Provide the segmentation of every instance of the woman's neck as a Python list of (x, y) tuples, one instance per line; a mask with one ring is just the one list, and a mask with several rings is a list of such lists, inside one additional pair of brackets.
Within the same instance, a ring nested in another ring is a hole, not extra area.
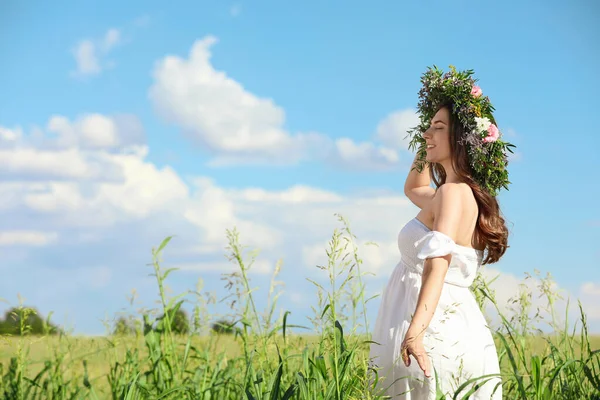
[(458, 183), (462, 182), (458, 175), (453, 168), (450, 160), (448, 160), (448, 161), (440, 163), (441, 165), (444, 169), (446, 176), (445, 182), (448, 183)]

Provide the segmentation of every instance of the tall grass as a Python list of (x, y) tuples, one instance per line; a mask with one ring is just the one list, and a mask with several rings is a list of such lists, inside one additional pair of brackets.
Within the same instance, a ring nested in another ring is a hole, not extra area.
[[(62, 333), (57, 338), (29, 336), (25, 326), (20, 330), (26, 334), (17, 338), (3, 337), (4, 343), (17, 348), (8, 350), (11, 358), (0, 363), (0, 397), (7, 399), (246, 399), (274, 400), (279, 399), (384, 399), (373, 390), (375, 372), (368, 369), (369, 328), (366, 304), (374, 298), (366, 298), (363, 264), (354, 235), (345, 219), (337, 215), (340, 226), (334, 230), (326, 250), (327, 263), (317, 267), (323, 278), (311, 280), (318, 296), (307, 326), (290, 323), (290, 312), (276, 312), (282, 284), (277, 279), (282, 267), (281, 262), (276, 265), (269, 288), (265, 310), (258, 309), (257, 292), (251, 285), (250, 274), (258, 253), (246, 251), (236, 230), (227, 231), (227, 256), (237, 267), (236, 272), (223, 275), (228, 293), (222, 300), (231, 306), (227, 316), (211, 315), (209, 308), (217, 302), (216, 296), (204, 291), (201, 282), (195, 290), (171, 297), (167, 295), (166, 283), (173, 269), (163, 270), (161, 257), (171, 238), (166, 238), (152, 253), (151, 269), (158, 287), (160, 308), (137, 317), (136, 335), (127, 336), (109, 335), (102, 339), (81, 339)], [(498, 305), (493, 292), (480, 275), (472, 289), (482, 309), (492, 304), (500, 324), (494, 332), (501, 362), (504, 398), (509, 399), (600, 399), (600, 351), (588, 336), (586, 316), (580, 306), (580, 324), (573, 327), (558, 323), (555, 296), (549, 279), (541, 279), (540, 289), (548, 301), (547, 313), (552, 334), (544, 334), (535, 328), (543, 314), (538, 312), (532, 317), (531, 293), (524, 290), (513, 302), (513, 311), (507, 314)], [(177, 311), (186, 301), (192, 304), (192, 332), (182, 337), (171, 330), (171, 323)], [(453, 398), (468, 398), (472, 381), (459, 388)], [(207, 321), (217, 321), (229, 335), (212, 333)], [(47, 346), (45, 351), (40, 351), (40, 344)]]

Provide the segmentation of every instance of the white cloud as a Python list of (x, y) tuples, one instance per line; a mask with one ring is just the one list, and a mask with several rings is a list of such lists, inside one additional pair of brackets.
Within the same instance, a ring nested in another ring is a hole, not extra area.
[(409, 128), (413, 128), (419, 124), (419, 118), (417, 113), (414, 110), (408, 109), (393, 112), (386, 116), (378, 125), (376, 131), (376, 139), (385, 145), (398, 150), (408, 150), (408, 145), (411, 139), (407, 138)]
[(306, 305), (308, 300), (306, 295), (300, 292), (294, 291), (288, 291), (288, 296), (293, 304), (298, 305)]
[(76, 145), (89, 145), (90, 147), (107, 148), (114, 147), (118, 144), (116, 128), (114, 121), (104, 116), (96, 114), (92, 114), (83, 117), (77, 122), (73, 124), (69, 122), (67, 118), (60, 116), (53, 116), (48, 123), (48, 131), (57, 133), (59, 136), (59, 146), (63, 147), (68, 147)]
[(106, 116), (98, 114), (84, 114), (71, 123), (66, 117), (57, 115), (50, 118), (47, 125), (47, 132), (35, 128), (32, 134), (24, 135), (21, 129), (11, 130), (0, 126), (0, 176), (13, 181), (25, 180), (34, 181), (77, 180), (113, 181), (122, 179), (122, 167), (113, 154), (139, 151), (145, 140), (142, 126), (135, 116), (127, 115)]
[(143, 14), (139, 16), (120, 28), (110, 27), (103, 35), (93, 38), (85, 38), (78, 41), (71, 51), (75, 61), (75, 70), (71, 71), (72, 76), (82, 78), (96, 76), (108, 69), (114, 68), (116, 64), (115, 60), (109, 58), (112, 52), (117, 48), (131, 42), (133, 33), (148, 26), (151, 22), (151, 16)]
[(19, 128), (13, 130), (3, 127), (0, 126), (0, 143), (12, 143), (10, 144), (17, 142), (22, 136), (22, 130)]
[(328, 191), (303, 185), (296, 185), (291, 187), (287, 190), (282, 192), (276, 192), (270, 191), (260, 188), (249, 188), (241, 191), (241, 197), (248, 201), (267, 203), (325, 203), (329, 202), (334, 203), (342, 201), (342, 197), (335, 193)]
[[(180, 263), (167, 265), (168, 268), (176, 268), (180, 271), (194, 273), (206, 272), (221, 273), (230, 273), (239, 270), (239, 265), (229, 262), (193, 262), (191, 263)], [(268, 260), (260, 259), (245, 266), (250, 272), (257, 274), (267, 274), (273, 271), (274, 264)]]
[(225, 245), (225, 231), (235, 226), (242, 232), (248, 232), (247, 242), (248, 246), (255, 246), (265, 248), (271, 248), (282, 242), (278, 231), (262, 222), (258, 222), (252, 216), (242, 217), (235, 200), (235, 196), (232, 192), (216, 186), (210, 179), (196, 179), (195, 194), (190, 198), (182, 212), (182, 216), (188, 221), (205, 231), (204, 244), (214, 245), (221, 244), (222, 249)]
[(96, 52), (96, 45), (90, 40), (81, 40), (73, 51), (77, 67), (76, 73), (83, 76), (98, 74), (101, 70)]
[(106, 53), (110, 51), (113, 48), (120, 43), (121, 39), (121, 35), (119, 30), (114, 28), (110, 28), (106, 33), (101, 43), (102, 45), (102, 50)]
[(62, 222), (94, 226), (114, 223), (118, 219), (142, 218), (152, 213), (175, 205), (188, 196), (188, 187), (170, 167), (159, 169), (154, 165), (144, 161), (145, 152), (129, 154), (105, 155), (121, 172), (124, 179), (113, 182), (79, 182), (75, 181), (49, 182), (42, 185), (20, 181), (19, 186), (24, 205), (28, 208), (42, 214), (55, 214), (62, 215)]
[(48, 232), (16, 230), (10, 231), (0, 231), (0, 246), (45, 246), (50, 244), (57, 239), (57, 232)]
[(375, 170), (380, 169), (385, 169), (398, 163), (399, 159), (398, 153), (393, 149), (385, 147), (378, 147), (369, 142), (357, 143), (350, 139), (346, 138), (335, 140), (337, 160), (329, 158), (328, 162), (335, 161), (335, 163), (346, 167), (349, 169), (354, 169), (358, 170), (363, 169)]
[(96, 75), (100, 74), (103, 70), (114, 65), (114, 61), (107, 61), (106, 58), (111, 51), (122, 42), (120, 29), (110, 28), (101, 38), (95, 39), (84, 39), (79, 41), (72, 51), (76, 64), (75, 76), (80, 76), (80, 77)]
[[(556, 321), (559, 327), (563, 326), (568, 311), (568, 322), (571, 327), (576, 323), (580, 326), (580, 313), (576, 301), (581, 301), (584, 312), (589, 320), (600, 320), (600, 312), (596, 304), (600, 304), (600, 286), (592, 282), (583, 283), (579, 292), (571, 292), (560, 285), (549, 277), (543, 279), (549, 279), (548, 284), (543, 284), (542, 279), (538, 276), (533, 275), (528, 277), (524, 276), (520, 278), (511, 273), (507, 273), (491, 267), (487, 266), (482, 269), (484, 279), (489, 280), (496, 278), (489, 286), (495, 293), (496, 301), (500, 311), (508, 317), (514, 314), (517, 304), (514, 300), (519, 299), (522, 291), (530, 293), (529, 300), (531, 304), (529, 315), (532, 319), (538, 311), (544, 322), (537, 324), (537, 326), (547, 329), (552, 319), (552, 315), (550, 311), (547, 292), (555, 298), (553, 305)], [(490, 304), (487, 308), (488, 315), (495, 315), (496, 313)], [(500, 321), (494, 318), (496, 324)]]
[(341, 138), (335, 141), (322, 134), (311, 132), (289, 133), (284, 129), (285, 111), (271, 99), (260, 97), (248, 91), (239, 83), (222, 71), (215, 69), (211, 62), (211, 48), (218, 42), (214, 36), (207, 36), (194, 43), (187, 59), (172, 55), (165, 57), (158, 62), (153, 72), (154, 82), (149, 91), (149, 96), (159, 114), (164, 118), (180, 127), (188, 138), (215, 156), (210, 165), (217, 166), (237, 164), (294, 164), (304, 160), (321, 160), (364, 169), (376, 169), (387, 168), (397, 165), (398, 157), (394, 150), (386, 147), (377, 147), (370, 143), (356, 143), (350, 138)]
[(98, 179), (109, 178), (116, 179), (118, 173), (110, 163), (109, 160), (103, 159), (102, 155), (94, 154), (88, 154), (76, 149), (53, 151), (40, 150), (33, 148), (22, 148), (9, 150), (0, 150), (0, 173), (12, 179), (35, 179), (39, 180), (56, 179), (80, 179), (87, 178)]
[(145, 216), (152, 212), (174, 204), (187, 197), (189, 192), (188, 188), (173, 169), (167, 166), (161, 169), (157, 168), (154, 164), (144, 161), (146, 151), (142, 154), (122, 155), (112, 156), (115, 163), (121, 166), (125, 177), (125, 184), (103, 184), (99, 186), (95, 200), (102, 204), (109, 204), (129, 215), (138, 217)]
[(582, 303), (582, 306), (586, 312), (587, 315), (590, 320), (600, 320), (600, 283), (592, 282), (584, 282), (581, 286), (579, 292), (579, 297)]
[(593, 282), (586, 282), (582, 284), (581, 289), (582, 294), (592, 296), (600, 296), (600, 284), (597, 284)]
[[(386, 240), (381, 236), (381, 242), (374, 242), (363, 240), (359, 240), (356, 244), (360, 258), (363, 262), (360, 267), (362, 273), (371, 273), (379, 277), (388, 276), (396, 266), (400, 259), (400, 252), (396, 241), (390, 240)], [(303, 258), (305, 266), (309, 268), (326, 265), (328, 260), (326, 251), (329, 247), (329, 243), (324, 241), (323, 243), (319, 243), (303, 247)]]
[(291, 137), (282, 128), (285, 112), (270, 99), (261, 99), (246, 91), (241, 85), (222, 72), (214, 69), (210, 62), (211, 55), (210, 49), (217, 41), (216, 37), (209, 36), (196, 42), (191, 50), (189, 60), (183, 60), (174, 56), (167, 57), (160, 62), (154, 72), (155, 82), (150, 92), (150, 96), (161, 113), (191, 132), (196, 140), (202, 141), (207, 147), (219, 151), (235, 153), (263, 152), (265, 156), (277, 157), (278, 152), (285, 150), (293, 151), (295, 142), (303, 142), (301, 137)]

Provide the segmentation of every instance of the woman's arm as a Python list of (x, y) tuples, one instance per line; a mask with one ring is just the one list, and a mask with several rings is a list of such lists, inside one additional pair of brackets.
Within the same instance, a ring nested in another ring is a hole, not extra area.
[[(405, 336), (405, 342), (409, 349), (410, 353), (414, 355), (426, 376), (430, 376), (429, 361), (423, 348), (422, 342), (423, 334), (429, 325), (437, 307), (446, 275), (451, 259), (451, 255), (425, 259), (424, 270), (422, 276), (422, 284), (413, 318)], [(433, 200), (434, 225), (433, 230), (443, 233), (455, 240), (462, 212), (462, 204), (458, 187), (446, 183), (439, 188)], [(407, 366), (411, 364), (406, 353), (405, 362), (408, 358)]]
[(417, 159), (417, 155), (416, 155), (404, 185), (404, 193), (416, 206), (422, 209), (427, 204), (431, 201), (435, 194), (435, 190), (430, 185), (430, 176), (429, 167), (426, 162), (421, 173), (417, 172), (415, 166), (415, 162)]

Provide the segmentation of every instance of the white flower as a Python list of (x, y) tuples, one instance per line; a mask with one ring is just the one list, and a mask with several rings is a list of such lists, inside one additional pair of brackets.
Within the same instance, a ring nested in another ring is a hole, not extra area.
[(491, 125), (491, 121), (487, 118), (488, 117), (484, 118), (475, 117), (475, 119), (477, 126), (477, 131), (480, 132), (487, 132), (488, 129)]

